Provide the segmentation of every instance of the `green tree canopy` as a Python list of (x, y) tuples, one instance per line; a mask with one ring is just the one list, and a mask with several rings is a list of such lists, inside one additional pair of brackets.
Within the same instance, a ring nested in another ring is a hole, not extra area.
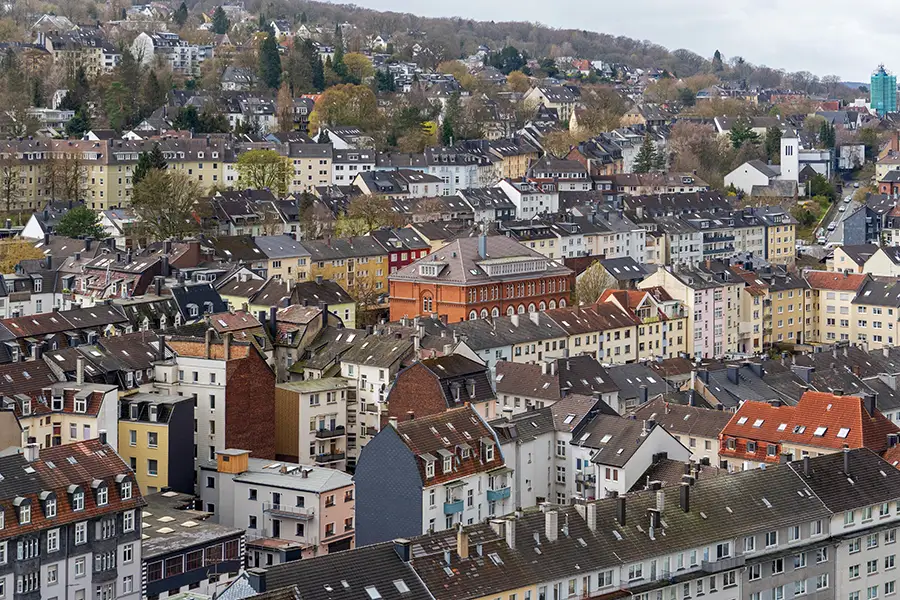
[(149, 152), (145, 151), (139, 155), (137, 164), (132, 175), (132, 184), (137, 185), (152, 169), (163, 170), (167, 169), (167, 164), (159, 144), (155, 143), (153, 147)]
[(222, 6), (218, 6), (214, 13), (212, 23), (212, 29), (214, 33), (219, 35), (227, 33), (229, 30), (231, 25), (230, 21), (224, 11)]
[(732, 146), (735, 150), (739, 149), (745, 142), (749, 142), (755, 144), (759, 142), (759, 135), (752, 130), (752, 125), (749, 119), (745, 117), (738, 117), (732, 124), (729, 135)]
[(240, 155), (236, 164), (236, 168), (239, 174), (239, 186), (251, 189), (267, 189), (279, 196), (285, 196), (291, 178), (293, 174), (293, 167), (288, 159), (273, 150), (258, 149), (245, 152)]
[(173, 15), (173, 21), (180, 27), (184, 26), (188, 18), (188, 10), (185, 2), (183, 1)]
[(271, 89), (276, 89), (280, 86), (282, 74), (282, 69), (280, 56), (277, 43), (275, 39), (274, 33), (270, 31), (260, 47), (259, 56), (259, 75), (262, 82)]
[(656, 152), (655, 145), (649, 135), (645, 137), (641, 147), (635, 159), (633, 169), (634, 173), (648, 173), (653, 169), (655, 160)]
[(82, 237), (91, 237), (95, 239), (101, 239), (108, 236), (100, 223), (100, 218), (99, 214), (83, 205), (79, 205), (67, 211), (60, 219), (55, 228), (55, 233), (59, 235), (75, 238)]
[(782, 132), (780, 127), (776, 126), (771, 126), (767, 128), (764, 145), (767, 158), (774, 163), (780, 162)]

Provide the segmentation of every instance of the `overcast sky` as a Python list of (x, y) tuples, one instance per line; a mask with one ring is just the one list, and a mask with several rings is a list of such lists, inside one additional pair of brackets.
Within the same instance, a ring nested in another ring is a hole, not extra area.
[(900, 58), (891, 66), (892, 51), (900, 41), (900, 34), (885, 13), (886, 3), (882, 0), (806, 0), (605, 0), (592, 2), (584, 0), (360, 0), (352, 0), (359, 6), (431, 16), (458, 16), (480, 20), (511, 20), (540, 22), (554, 27), (583, 29), (647, 40), (674, 49), (684, 47), (709, 58), (718, 47), (725, 57), (740, 55), (750, 62), (793, 71), (808, 70), (820, 76), (836, 73), (845, 81), (867, 81), (872, 70), (881, 62), (900, 72)]

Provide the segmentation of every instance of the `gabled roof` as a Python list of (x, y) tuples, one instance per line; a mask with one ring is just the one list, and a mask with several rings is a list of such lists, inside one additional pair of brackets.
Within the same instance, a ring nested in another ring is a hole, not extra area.
[(804, 276), (811, 288), (841, 291), (850, 291), (854, 292), (860, 289), (863, 284), (870, 278), (865, 274), (854, 274), (820, 271), (807, 271)]
[(680, 435), (694, 436), (717, 439), (722, 430), (728, 423), (733, 413), (722, 411), (670, 403), (665, 401), (660, 396), (636, 409), (633, 414), (639, 419), (648, 420), (654, 420), (673, 434)]
[(747, 401), (742, 404), (722, 431), (723, 439), (734, 438), (773, 443), (787, 443), (827, 448), (837, 450), (845, 447), (856, 448), (865, 447), (877, 452), (883, 451), (887, 446), (887, 434), (900, 432), (899, 428), (876, 409), (875, 415), (870, 415), (865, 409), (863, 399), (855, 396), (837, 396), (829, 393), (815, 392), (806, 392), (796, 406), (774, 406), (768, 403)]

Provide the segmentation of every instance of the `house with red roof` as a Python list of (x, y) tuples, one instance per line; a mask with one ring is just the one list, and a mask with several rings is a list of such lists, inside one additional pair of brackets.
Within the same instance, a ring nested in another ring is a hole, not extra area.
[(849, 341), (851, 337), (851, 321), (854, 317), (852, 304), (858, 293), (870, 278), (867, 274), (845, 273), (825, 271), (809, 271), (804, 276), (812, 292), (813, 305), (817, 307), (818, 323), (814, 322), (807, 341), (826, 343), (838, 341)]
[(637, 360), (653, 360), (657, 358), (676, 358), (687, 351), (687, 310), (684, 304), (672, 298), (664, 288), (658, 286), (642, 290), (606, 290), (599, 299), (599, 303), (610, 303), (617, 306), (637, 321)]
[(873, 394), (864, 394), (860, 397), (810, 391), (803, 394), (797, 405), (789, 406), (774, 402), (744, 401), (719, 436), (719, 457), (731, 471), (747, 470), (766, 465), (842, 451), (845, 448), (867, 448), (879, 454), (888, 450), (891, 445), (888, 437), (900, 434), (900, 427), (885, 417), (877, 408), (877, 397)]

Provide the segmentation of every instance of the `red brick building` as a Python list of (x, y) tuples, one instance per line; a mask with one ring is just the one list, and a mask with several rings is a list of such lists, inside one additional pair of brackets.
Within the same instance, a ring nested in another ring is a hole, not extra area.
[(481, 236), (477, 238), (462, 238), (452, 242), (438, 251), (401, 269), (389, 277), (390, 295), (390, 314), (392, 322), (404, 317), (435, 314), (447, 317), (450, 322), (532, 312), (568, 306), (575, 281), (573, 271), (561, 263), (546, 257), (510, 238), (502, 236)]
[(388, 396), (388, 416), (402, 421), (440, 413), (469, 404), (486, 419), (496, 418), (496, 398), (485, 366), (461, 355), (453, 354), (420, 361), (399, 372)]

